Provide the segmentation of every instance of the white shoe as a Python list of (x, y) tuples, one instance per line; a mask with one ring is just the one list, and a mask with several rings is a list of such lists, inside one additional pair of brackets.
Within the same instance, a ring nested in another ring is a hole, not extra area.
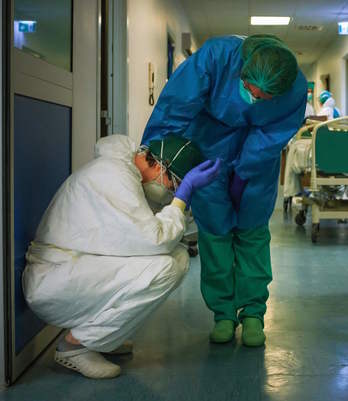
[(114, 350), (107, 353), (107, 354), (116, 355), (121, 355), (128, 354), (133, 352), (133, 342), (129, 340), (126, 340), (124, 343)]
[(55, 361), (59, 364), (69, 369), (76, 371), (89, 378), (97, 379), (108, 378), (113, 378), (120, 375), (121, 369), (119, 366), (108, 361), (100, 354), (97, 352), (88, 350), (86, 347), (78, 350), (61, 352), (59, 351), (55, 351)]

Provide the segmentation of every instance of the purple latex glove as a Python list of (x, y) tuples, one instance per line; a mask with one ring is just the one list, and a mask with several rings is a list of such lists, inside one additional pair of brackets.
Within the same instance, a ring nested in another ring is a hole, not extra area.
[(190, 205), (191, 199), (194, 191), (209, 184), (216, 178), (219, 173), (221, 161), (219, 158), (215, 162), (208, 160), (200, 164), (188, 172), (183, 179), (180, 185), (175, 194), (175, 197), (185, 202), (187, 207)]
[(234, 171), (230, 177), (229, 192), (229, 193), (234, 207), (237, 212), (239, 212), (241, 200), (244, 191), (248, 181), (246, 180), (241, 179)]

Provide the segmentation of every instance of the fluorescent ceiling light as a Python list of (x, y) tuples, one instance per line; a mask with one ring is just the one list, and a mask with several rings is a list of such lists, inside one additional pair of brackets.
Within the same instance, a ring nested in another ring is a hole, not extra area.
[(251, 19), (251, 25), (288, 25), (290, 21), (290, 17), (283, 17), (263, 16), (252, 16)]

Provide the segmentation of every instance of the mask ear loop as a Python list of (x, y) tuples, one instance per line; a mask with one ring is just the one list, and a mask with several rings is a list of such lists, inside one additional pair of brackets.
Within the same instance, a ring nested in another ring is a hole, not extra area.
[[(173, 163), (178, 157), (181, 153), (192, 141), (188, 140), (186, 144), (181, 147), (177, 152), (170, 163), (168, 164), (167, 168), (169, 169)], [(174, 187), (174, 188), (175, 193), (178, 187), (178, 184), (176, 180), (176, 179), (172, 173), (172, 179)]]
[(177, 191), (178, 185), (175, 177), (172, 175), (172, 180), (174, 189), (174, 193)]
[(170, 163), (169, 162), (168, 168), (170, 168), (173, 163), (184, 149), (189, 145), (192, 141), (189, 140), (186, 144), (181, 147), (177, 152)]

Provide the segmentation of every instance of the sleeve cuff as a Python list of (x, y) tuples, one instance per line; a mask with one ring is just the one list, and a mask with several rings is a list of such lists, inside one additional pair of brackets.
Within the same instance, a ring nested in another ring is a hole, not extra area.
[(180, 199), (175, 197), (174, 198), (171, 203), (171, 205), (178, 207), (182, 212), (184, 212), (186, 207), (186, 203)]

